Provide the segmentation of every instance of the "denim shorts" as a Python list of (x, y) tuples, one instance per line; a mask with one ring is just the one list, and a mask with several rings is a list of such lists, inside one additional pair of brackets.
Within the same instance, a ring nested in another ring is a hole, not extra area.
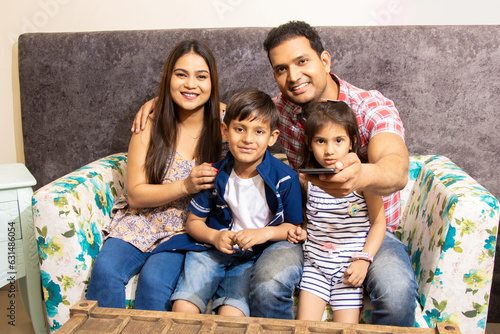
[(177, 300), (185, 300), (190, 302), (198, 307), (201, 313), (207, 313), (207, 303), (213, 298), (212, 310), (224, 305), (228, 305), (236, 308), (243, 312), (245, 316), (250, 316), (249, 303), (249, 293), (251, 268), (256, 259), (254, 253), (250, 251), (243, 251), (236, 250), (236, 254), (226, 254), (221, 252), (214, 247), (206, 251), (194, 252), (188, 252), (185, 259), (184, 270), (181, 275), (174, 293), (171, 298), (172, 301)]

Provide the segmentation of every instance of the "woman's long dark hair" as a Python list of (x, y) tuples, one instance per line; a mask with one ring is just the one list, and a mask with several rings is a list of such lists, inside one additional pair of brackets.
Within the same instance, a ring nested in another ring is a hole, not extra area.
[(167, 58), (163, 73), (155, 108), (151, 135), (145, 163), (145, 168), (149, 184), (161, 184), (166, 170), (170, 167), (177, 142), (179, 121), (177, 107), (174, 103), (170, 91), (170, 86), (175, 64), (179, 58), (188, 53), (193, 52), (203, 58), (209, 67), (211, 84), (211, 92), (209, 100), (204, 104), (204, 113), (203, 126), (195, 153), (196, 162), (215, 162), (221, 158), (222, 144), (222, 138), (220, 128), (220, 102), (216, 61), (209, 47), (203, 42), (196, 40), (185, 40), (176, 45)]
[(321, 168), (321, 165), (317, 161), (312, 151), (309, 149), (312, 145), (313, 138), (319, 130), (330, 122), (342, 126), (346, 131), (349, 137), (352, 148), (351, 151), (357, 154), (361, 161), (365, 161), (361, 156), (360, 146), (361, 142), (356, 116), (350, 107), (344, 101), (326, 101), (324, 102), (318, 102), (310, 107), (304, 129), (305, 143), (303, 154), (304, 159), (300, 168)]

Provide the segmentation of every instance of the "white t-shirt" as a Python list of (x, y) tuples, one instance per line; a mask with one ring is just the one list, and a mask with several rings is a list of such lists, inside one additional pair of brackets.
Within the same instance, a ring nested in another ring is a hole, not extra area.
[(231, 230), (235, 232), (245, 229), (253, 229), (265, 227), (272, 218), (270, 210), (266, 200), (265, 191), (265, 186), (264, 181), (260, 175), (247, 179), (239, 178), (233, 170), (229, 178), (226, 186), (224, 198), (232, 212), (233, 218), (233, 225)]

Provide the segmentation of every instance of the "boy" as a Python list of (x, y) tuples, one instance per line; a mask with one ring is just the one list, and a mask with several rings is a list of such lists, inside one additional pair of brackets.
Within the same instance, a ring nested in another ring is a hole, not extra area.
[(194, 197), (189, 206), (191, 212), (186, 223), (186, 230), (189, 235), (200, 242), (214, 245), (206, 251), (186, 253), (185, 267), (172, 298), (174, 312), (205, 313), (209, 300), (213, 297), (212, 309), (218, 309), (218, 315), (250, 316), (248, 299), (251, 267), (268, 242), (286, 240), (288, 228), (303, 221), (300, 186), (297, 173), (269, 153), (266, 148), (275, 144), (279, 134), (277, 127), (279, 114), (270, 96), (258, 90), (247, 90), (234, 95), (229, 102), (221, 127), (223, 139), (228, 141), (229, 151), (225, 158), (213, 165), (220, 170), (215, 180), (215, 188), (201, 192)]

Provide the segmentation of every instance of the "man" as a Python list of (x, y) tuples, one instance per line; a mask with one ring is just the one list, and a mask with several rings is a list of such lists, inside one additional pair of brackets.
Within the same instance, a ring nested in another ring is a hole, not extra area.
[[(303, 127), (308, 105), (322, 99), (341, 100), (347, 103), (357, 115), (362, 144), (362, 153), (367, 156), (368, 163), (361, 163), (355, 153), (351, 153), (336, 163), (339, 174), (315, 176), (308, 175), (304, 177), (335, 197), (342, 197), (356, 190), (365, 191), (384, 196), (387, 230), (381, 247), (370, 267), (364, 284), (374, 307), (372, 322), (376, 324), (406, 326), (414, 326), (417, 288), (412, 267), (405, 246), (392, 233), (400, 223), (400, 203), (398, 191), (406, 185), (409, 165), (408, 154), (404, 139), (404, 129), (398, 113), (392, 102), (384, 97), (379, 92), (361, 90), (340, 79), (331, 73), (331, 56), (324, 50), (318, 33), (305, 22), (289, 22), (270, 31), (264, 43), (273, 71), (275, 79), (281, 92), (274, 100), (280, 112), (280, 138), (290, 163), (297, 169), (302, 162), (301, 151), (303, 147)], [(255, 286), (251, 290), (254, 295), (251, 300), (259, 300), (259, 296), (255, 296), (259, 282), (266, 282), (266, 278), (254, 277)], [(262, 310), (260, 316), (267, 316)]]
[[(306, 23), (292, 21), (271, 30), (264, 43), (275, 79), (281, 92), (275, 99), (280, 115), (280, 139), (290, 162), (295, 169), (301, 164), (301, 151), (303, 144), (303, 127), (308, 105), (322, 99), (342, 100), (348, 104), (357, 115), (362, 143), (362, 151), (366, 156), (369, 163), (362, 163), (355, 154), (350, 154), (337, 162), (338, 173), (333, 175), (302, 176), (303, 181), (311, 181), (333, 196), (342, 197), (355, 190), (365, 191), (384, 196), (387, 230), (383, 243), (369, 268), (364, 285), (373, 305), (372, 323), (384, 325), (414, 326), (417, 288), (412, 267), (405, 246), (392, 233), (400, 223), (399, 191), (406, 185), (409, 166), (408, 154), (404, 140), (404, 129), (398, 113), (392, 102), (378, 92), (361, 90), (340, 79), (331, 73), (331, 56), (324, 49), (318, 33)], [(292, 295), (301, 279), (303, 259), (301, 246), (283, 242), (277, 242), (266, 249), (254, 266), (251, 280), (250, 307), (252, 316), (259, 317), (292, 319)], [(145, 124), (152, 102), (142, 107), (137, 116), (133, 130), (138, 129), (141, 122)]]

